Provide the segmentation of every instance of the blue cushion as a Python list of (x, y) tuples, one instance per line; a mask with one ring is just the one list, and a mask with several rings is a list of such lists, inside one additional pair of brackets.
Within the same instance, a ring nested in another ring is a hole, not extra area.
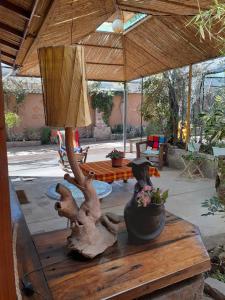
[[(74, 153), (81, 153), (81, 149), (82, 151), (81, 147), (75, 147), (74, 149)], [(66, 148), (67, 147), (63, 146), (59, 149), (66, 152)]]
[(166, 138), (162, 136), (160, 136), (159, 139), (159, 143), (165, 143), (166, 142)]
[(148, 149), (143, 152), (145, 155), (158, 155), (159, 154), (159, 150), (156, 150)]

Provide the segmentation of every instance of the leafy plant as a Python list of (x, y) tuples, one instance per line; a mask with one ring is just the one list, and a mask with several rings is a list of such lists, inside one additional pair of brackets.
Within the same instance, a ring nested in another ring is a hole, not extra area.
[[(200, 6), (200, 4), (199, 7), (199, 14), (192, 18), (191, 22), (188, 23), (188, 25), (192, 24), (196, 26), (198, 28), (198, 32), (202, 40), (205, 40), (208, 36), (210, 40), (214, 40), (219, 44), (221, 48), (221, 52), (224, 53), (225, 47), (225, 40), (224, 36), (225, 30), (225, 4), (217, 0), (214, 0), (212, 6), (207, 10), (201, 11)], [(197, 0), (198, 1), (198, 5), (200, 0)]]
[(106, 158), (117, 159), (123, 158), (124, 156), (124, 152), (120, 151), (116, 149), (113, 149), (111, 152), (106, 155)]
[(168, 136), (173, 136), (176, 140), (178, 132), (179, 110), (179, 106), (180, 104), (184, 107), (182, 99), (186, 99), (186, 81), (187, 77), (182, 69), (178, 69), (174, 70), (165, 72), (160, 75), (150, 76), (144, 83), (144, 101), (142, 106), (140, 110), (145, 121), (149, 122), (150, 126), (156, 128), (157, 133), (162, 133)]
[(153, 189), (151, 192), (152, 203), (160, 205), (160, 204), (164, 204), (165, 203), (167, 198), (168, 198), (168, 190), (167, 190), (163, 192), (158, 188), (157, 189)]
[(113, 97), (114, 93), (110, 91), (103, 91), (99, 88), (101, 88), (101, 83), (94, 83), (89, 86), (89, 93), (92, 98), (92, 105), (93, 109), (98, 109), (98, 111), (103, 113), (103, 115), (102, 117), (104, 122), (108, 125), (109, 125), (109, 118), (111, 114), (113, 105)]
[(44, 144), (48, 144), (50, 143), (51, 129), (48, 127), (43, 127), (41, 130), (41, 143)]
[(204, 216), (215, 215), (217, 213), (223, 213), (225, 212), (225, 208), (223, 204), (221, 203), (219, 198), (215, 196), (213, 196), (213, 197), (202, 202), (202, 207), (207, 208), (208, 210), (208, 212), (201, 215)]
[(23, 83), (17, 80), (12, 80), (11, 78), (3, 81), (3, 90), (5, 95), (8, 96), (12, 95), (15, 97), (17, 106), (18, 105), (21, 104), (24, 100), (27, 93), (26, 89), (24, 87)]
[(9, 112), (5, 113), (5, 119), (6, 125), (8, 129), (11, 129), (17, 126), (18, 126), (21, 121), (21, 119), (16, 113), (12, 112)]
[(216, 272), (211, 272), (210, 275), (211, 277), (225, 283), (225, 274), (222, 273), (218, 270), (214, 271)]
[(220, 141), (225, 137), (225, 99), (224, 95), (219, 95), (215, 97), (215, 100), (213, 105), (209, 112), (205, 112), (200, 114), (199, 116), (202, 120), (204, 125), (204, 131), (205, 137), (209, 144)]
[(15, 140), (14, 128), (18, 126), (20, 124), (21, 120), (21, 118), (15, 113), (10, 111), (5, 113), (5, 121), (7, 129), (8, 139), (11, 140)]
[(149, 204), (151, 203), (154, 204), (161, 205), (165, 203), (168, 197), (168, 190), (167, 190), (163, 192), (158, 188), (153, 188), (150, 186), (146, 186), (138, 193), (137, 198), (138, 206), (142, 206), (145, 207)]
[(197, 162), (201, 162), (205, 160), (206, 160), (206, 158), (202, 156), (198, 153), (192, 152), (190, 152), (190, 153), (182, 155), (183, 158), (188, 161), (193, 161), (197, 163)]

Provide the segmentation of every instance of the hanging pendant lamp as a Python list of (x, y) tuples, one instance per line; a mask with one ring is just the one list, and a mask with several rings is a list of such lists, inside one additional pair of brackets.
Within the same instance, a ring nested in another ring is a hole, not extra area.
[(82, 46), (59, 46), (55, 47), (40, 48), (38, 51), (44, 98), (44, 102), (46, 125), (56, 127), (81, 127), (91, 125), (91, 120), (87, 95), (87, 86), (85, 78), (84, 51)]

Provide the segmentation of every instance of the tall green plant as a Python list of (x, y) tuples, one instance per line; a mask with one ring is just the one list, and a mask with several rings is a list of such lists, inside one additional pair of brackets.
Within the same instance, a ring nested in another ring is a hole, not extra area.
[(225, 96), (224, 94), (222, 95), (217, 95), (213, 104), (211, 108), (208, 112), (205, 112), (200, 114), (200, 118), (202, 119), (204, 128), (204, 133), (205, 137), (209, 144), (215, 143), (222, 140), (225, 136)]
[(181, 70), (180, 69), (165, 72), (160, 75), (154, 76), (149, 77), (144, 83), (144, 102), (142, 106), (141, 111), (144, 120), (149, 122), (149, 128), (155, 128), (156, 131), (160, 131), (165, 134), (171, 135), (176, 139), (178, 131), (179, 109), (180, 101), (185, 98), (186, 78)]
[[(169, 118), (169, 111), (168, 92), (168, 88), (166, 82), (163, 78), (161, 74), (157, 76), (152, 76), (148, 78), (148, 79), (144, 81), (144, 99), (143, 104), (140, 110), (143, 117), (144, 121), (149, 122), (150, 125), (148, 127), (152, 128), (157, 128), (157, 131), (160, 131), (164, 133), (168, 130), (167, 129)], [(155, 131), (151, 133), (156, 133)]]

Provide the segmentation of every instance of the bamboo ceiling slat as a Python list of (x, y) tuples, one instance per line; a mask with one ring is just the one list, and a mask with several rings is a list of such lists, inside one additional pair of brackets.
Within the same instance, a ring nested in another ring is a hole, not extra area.
[(9, 64), (13, 64), (14, 60), (10, 58), (7, 56), (1, 54), (1, 59), (6, 62), (9, 62)]
[(111, 66), (103, 65), (99, 65), (99, 66), (87, 64), (86, 67), (87, 77), (91, 80), (101, 80), (124, 81), (124, 79), (123, 66), (115, 66), (112, 68)]
[(9, 55), (13, 55), (16, 56), (17, 52), (17, 50), (10, 48), (4, 45), (1, 46), (1, 51), (7, 52)]
[(86, 62), (96, 62), (100, 63), (100, 62), (104, 64), (105, 63), (123, 64), (123, 50), (112, 49), (104, 48), (95, 48), (88, 46), (86, 46), (85, 49), (85, 58)]
[[(24, 58), (26, 55), (33, 42), (36, 38), (39, 30), (42, 24), (51, 5), (52, 1), (53, 0), (40, 0), (36, 3), (38, 4), (35, 10), (34, 15), (30, 23), (29, 28), (28, 28), (26, 37), (23, 41), (20, 47), (20, 51), (18, 53), (16, 61), (16, 64), (19, 65), (23, 64)], [(31, 0), (29, 0), (33, 3), (35, 3)]]
[[(17, 56), (16, 63), (21, 66), (20, 75), (40, 75), (37, 56), (37, 48), (50, 46), (78, 44), (84, 45), (85, 51), (85, 58), (87, 65), (87, 79), (94, 80), (109, 80), (118, 81), (129, 80), (157, 73), (219, 56), (219, 50), (212, 41), (206, 40), (201, 43), (195, 27), (187, 26), (188, 17), (199, 12), (197, 0), (116, 0), (119, 7), (130, 12), (124, 13), (125, 18), (131, 18), (136, 11), (152, 14), (122, 34), (118, 34), (106, 32), (96, 32), (96, 28), (106, 20), (112, 22), (115, 17), (115, 0), (39, 0), (36, 14), (40, 14), (40, 18), (33, 18), (28, 31), (28, 37), (24, 40)], [(206, 9), (211, 4), (211, 0), (201, 0), (201, 9)], [(29, 0), (24, 0), (27, 5)]]
[[(139, 55), (140, 51), (140, 49), (139, 45), (135, 43), (127, 37), (126, 36), (125, 44), (126, 50), (126, 54), (127, 66), (134, 74), (129, 74), (129, 78), (130, 76), (134, 77), (135, 73), (137, 76), (139, 73), (139, 77), (143, 77), (146, 72), (144, 72), (144, 66), (148, 64), (150, 61), (151, 65), (151, 68), (148, 68), (149, 73), (153, 73), (159, 68), (164, 69), (168, 69), (168, 66), (166, 66), (156, 58), (148, 52), (144, 51), (142, 51), (142, 55), (141, 56)], [(136, 58), (139, 57), (139, 59)]]
[(26, 21), (25, 19), (16, 14), (12, 14), (11, 11), (3, 7), (0, 7), (0, 18), (1, 22), (19, 30), (23, 31), (24, 27), (25, 27)]
[(29, 0), (7, 0), (12, 3), (13, 3), (13, 4), (18, 6), (27, 10), (31, 10), (33, 5), (33, 1)]
[(95, 32), (91, 34), (82, 39), (81, 40), (79, 43), (85, 45), (85, 44), (92, 45), (106, 46), (118, 48), (123, 48), (122, 41), (122, 37), (121, 35), (105, 32)]
[(21, 38), (20, 40), (20, 38), (12, 34), (6, 32), (2, 30), (1, 29), (0, 27), (0, 38), (12, 43), (16, 45), (19, 45), (20, 43)]
[[(195, 0), (182, 0), (184, 1), (179, 0), (173, 1), (175, 0), (150, 0), (152, 1), (146, 0), (128, 0), (130, 1), (122, 0), (117, 0), (118, 4), (121, 9), (140, 12), (141, 11), (151, 14), (156, 15), (162, 14), (187, 15), (192, 15), (198, 13), (199, 9), (198, 6), (198, 2)], [(200, 1), (199, 2), (202, 10), (206, 8), (213, 3), (212, 2), (211, 0), (202, 0)]]
[(173, 31), (174, 30), (176, 29), (182, 39), (188, 40), (189, 44), (203, 55), (205, 56), (205, 59), (207, 59), (209, 55), (218, 55), (218, 50), (219, 52), (218, 46), (214, 44), (211, 40), (207, 38), (203, 41), (199, 40), (199, 35), (196, 34), (196, 29), (192, 26), (188, 26), (185, 24), (189, 23), (190, 19), (185, 19), (171, 17), (171, 20), (165, 19), (161, 20), (162, 22), (166, 24), (169, 29), (170, 27)]
[[(30, 59), (34, 52), (36, 56), (35, 63), (37, 62), (37, 48), (44, 46), (59, 45), (61, 38), (61, 45), (77, 43), (80, 39), (94, 31), (99, 25), (105, 21), (114, 13), (115, 9), (114, 0), (79, 0), (75, 1), (55, 0), (52, 5), (41, 28), (38, 33), (36, 38), (27, 53), (24, 62), (25, 65)], [(68, 5), (68, 3), (73, 3), (73, 5)], [(71, 29), (72, 31), (72, 37), (71, 34)], [(17, 62), (19, 64), (18, 59)]]

